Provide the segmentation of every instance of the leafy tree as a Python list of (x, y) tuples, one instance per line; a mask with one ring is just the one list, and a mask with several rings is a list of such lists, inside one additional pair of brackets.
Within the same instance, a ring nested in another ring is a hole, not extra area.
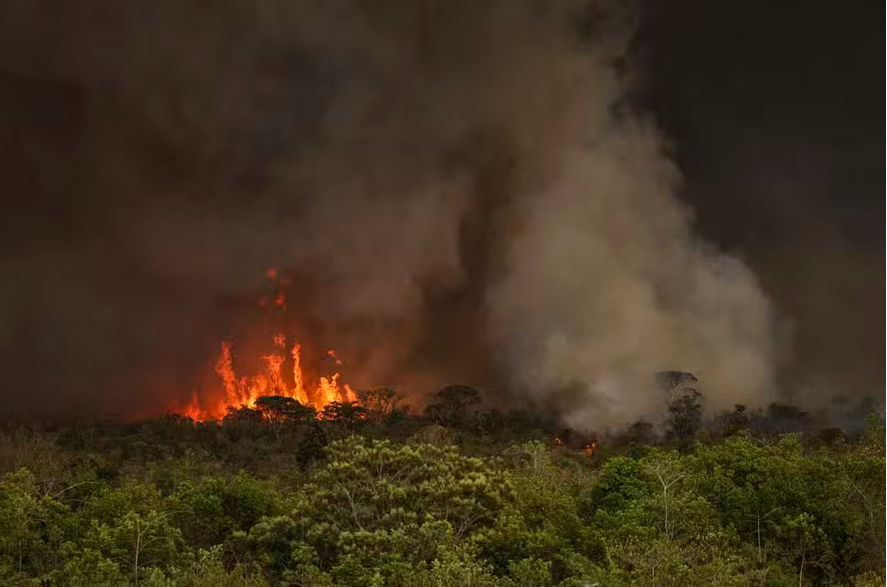
[(765, 542), (771, 534), (776, 519), (785, 512), (787, 505), (785, 498), (792, 498), (785, 490), (788, 480), (784, 475), (796, 473), (787, 469), (782, 459), (774, 463), (766, 448), (752, 441), (747, 437), (734, 437), (721, 444), (700, 448), (693, 462), (701, 474), (691, 479), (697, 490), (717, 507), (723, 521), (738, 530), (743, 538), (755, 547), (758, 560), (763, 560)]
[(301, 490), (292, 517), (277, 522), (275, 534), (288, 537), (290, 546), (271, 546), (276, 543), (268, 538), (270, 531), (254, 529), (250, 539), (261, 546), (266, 558), (292, 571), (305, 564), (286, 556), (302, 541), (317, 555), (318, 568), (325, 569), (337, 564), (334, 575), (364, 576), (368, 565), (386, 561), (393, 563), (399, 560), (419, 562), (413, 557), (428, 550), (421, 547), (421, 528), (430, 521), (444, 522), (457, 541), (466, 538), (474, 529), (491, 524), (509, 491), (506, 477), (479, 459), (461, 456), (454, 446), (394, 445), (388, 441), (368, 441), (360, 436), (332, 442), (327, 448), (328, 461)]
[(853, 587), (882, 587), (885, 583), (884, 572), (879, 573), (870, 571), (852, 577), (849, 584)]
[(631, 446), (640, 446), (653, 444), (655, 439), (655, 434), (653, 424), (644, 420), (640, 420), (631, 424), (625, 431), (622, 436), (622, 441)]
[(391, 415), (399, 410), (398, 404), (402, 398), (398, 396), (394, 389), (388, 388), (376, 388), (378, 389), (360, 390), (356, 392), (358, 402), (366, 411), (368, 421), (376, 424), (381, 423), (388, 419)]
[(797, 433), (808, 432), (812, 422), (812, 418), (810, 414), (795, 406), (778, 402), (773, 402), (767, 408), (763, 417), (762, 426), (765, 432), (774, 433)]
[(362, 406), (356, 402), (332, 402), (324, 407), (322, 414), (323, 419), (339, 427), (346, 432), (352, 432), (363, 426), (367, 420), (367, 410)]
[(273, 424), (288, 422), (296, 424), (303, 424), (313, 420), (316, 412), (312, 406), (303, 405), (293, 398), (284, 396), (262, 396), (257, 399), (255, 403), (255, 408), (261, 412), (266, 422)]
[(672, 437), (680, 443), (685, 444), (695, 436), (702, 426), (702, 415), (701, 394), (697, 391), (691, 390), (676, 398), (669, 406), (669, 430)]
[(300, 468), (304, 471), (314, 462), (323, 460), (324, 456), (324, 450), (328, 443), (328, 438), (326, 433), (319, 423), (313, 422), (308, 428), (304, 436), (298, 445), (296, 452), (296, 458)]
[(473, 556), (470, 549), (465, 546), (457, 546), (444, 549), (432, 563), (426, 579), (422, 578), (414, 584), (438, 587), (446, 587), (454, 585), (460, 585), (482, 587), (496, 587), (502, 584), (492, 573), (492, 569), (487, 565)]
[(47, 583), (54, 586), (75, 587), (117, 587), (121, 585), (125, 585), (127, 581), (117, 562), (111, 560), (91, 548), (85, 548), (81, 545), (67, 542), (62, 547), (61, 552), (64, 562), (62, 567), (47, 576)]
[(507, 478), (480, 459), (462, 456), (454, 446), (394, 445), (387, 440), (370, 442), (360, 437), (351, 437), (345, 440), (332, 443), (327, 449), (330, 461), (303, 490), (300, 511), (304, 516), (319, 511), (336, 511), (336, 525), (346, 531), (363, 531), (386, 528), (393, 524), (419, 522), (428, 516), (451, 523), (456, 539), (466, 536), (477, 525), (489, 522), (509, 490)]
[(812, 566), (825, 570), (830, 557), (830, 549), (825, 531), (819, 525), (812, 515), (805, 512), (795, 516), (783, 519), (781, 524), (777, 528), (777, 533), (783, 545), (783, 553), (794, 560), (798, 570), (798, 584), (803, 585), (805, 570)]
[[(547, 446), (539, 441), (531, 441), (508, 451), (516, 460), (516, 469), (511, 479), (515, 499), (504, 505), (494, 525), (480, 534), (476, 540), (485, 559), (491, 562), (498, 574), (518, 574), (521, 582), (529, 582), (531, 577), (541, 585), (551, 581), (550, 567), (557, 561), (559, 553), (579, 549), (586, 551), (597, 546), (596, 542), (585, 533), (580, 513), (582, 500), (591, 481), (589, 476), (570, 469), (565, 469), (556, 465)], [(512, 563), (521, 562), (516, 568)]]
[(607, 461), (598, 479), (591, 492), (591, 503), (594, 509), (614, 512), (627, 507), (629, 503), (650, 494), (650, 485), (644, 474), (643, 468), (638, 461), (625, 457), (616, 457)]
[(433, 424), (428, 426), (424, 427), (419, 430), (411, 437), (411, 441), (421, 444), (429, 444), (437, 446), (441, 446), (455, 444), (455, 437), (451, 429), (439, 425)]
[[(499, 587), (662, 586), (871, 587), (883, 583), (885, 563), (885, 459), (883, 417), (873, 413), (864, 428), (856, 422), (845, 432), (811, 429), (816, 422), (795, 408), (737, 409), (720, 416), (709, 441), (692, 443), (688, 434), (677, 448), (661, 446), (651, 427), (641, 423), (609, 438), (607, 451), (592, 460), (581, 454), (586, 440), (545, 413), (477, 411), (470, 394), (446, 398), (424, 418), (394, 409), (386, 416), (391, 395), (383, 390), (364, 405), (340, 404), (327, 411), (330, 420), (294, 417), (289, 398), (263, 399), (256, 409), (232, 409), (225, 423), (201, 423), (182, 418), (162, 418), (141, 423), (77, 422), (73, 432), (64, 423), (52, 435), (0, 421), (0, 559), (0, 584), (12, 587), (136, 587), (272, 587), (486, 585)], [(671, 399), (692, 398), (693, 380), (675, 375)], [(327, 443), (355, 428), (369, 435), (408, 440), (404, 443), (351, 437)], [(800, 419), (808, 433), (775, 435), (773, 427), (797, 428)], [(459, 430), (429, 422), (432, 412)], [(554, 447), (550, 440), (555, 433), (567, 442)], [(404, 419), (397, 427), (390, 424), (396, 412)]]
[(675, 516), (678, 503), (680, 498), (675, 494), (679, 494), (680, 484), (688, 475), (680, 458), (672, 453), (660, 452), (645, 458), (644, 465), (646, 472), (655, 479), (656, 498), (655, 503), (662, 513), (661, 524), (657, 522), (657, 525), (666, 539), (672, 538), (676, 524)]
[(866, 456), (877, 458), (882, 458), (885, 453), (885, 429), (883, 417), (874, 412), (866, 416), (861, 442), (861, 446)]
[[(742, 541), (753, 546), (757, 562), (777, 561), (794, 569), (799, 581), (805, 577), (818, 580), (827, 576), (849, 577), (864, 571), (882, 567), (883, 547), (883, 529), (868, 523), (879, 510), (878, 502), (883, 503), (883, 466), (874, 461), (865, 460), (875, 466), (858, 469), (852, 453), (821, 451), (807, 455), (797, 435), (784, 435), (774, 443), (758, 441), (747, 436), (734, 437), (719, 445), (702, 447), (691, 462), (698, 472), (691, 481), (702, 496), (715, 506), (723, 524), (735, 528)], [(861, 488), (869, 503), (857, 493), (855, 488)], [(877, 494), (872, 490), (877, 485)]]
[(235, 534), (235, 538), (242, 541), (256, 562), (271, 575), (282, 578), (287, 574), (298, 573), (308, 567), (316, 571), (317, 556), (315, 550), (301, 541), (301, 531), (290, 516), (265, 517), (252, 527), (248, 534), (242, 533)]
[(654, 376), (654, 384), (664, 396), (667, 405), (671, 405), (682, 396), (696, 392), (695, 384), (699, 381), (693, 374), (686, 372), (674, 370), (658, 371)]
[(553, 584), (550, 572), (550, 563), (540, 560), (532, 558), (527, 558), (516, 561), (511, 561), (509, 567), (510, 583), (516, 587), (548, 587)]
[(222, 550), (220, 545), (206, 550), (198, 550), (194, 556), (190, 557), (180, 565), (172, 568), (168, 572), (164, 572), (159, 569), (152, 569), (142, 583), (143, 587), (267, 587), (268, 583), (258, 570), (247, 565), (237, 564), (230, 571), (226, 570), (222, 557)]
[(751, 420), (750, 415), (746, 406), (741, 404), (736, 404), (733, 410), (719, 415), (717, 419), (720, 431), (724, 436), (730, 436), (735, 435), (749, 428)]
[(519, 446), (512, 447), (505, 453), (516, 457), (516, 463), (521, 465), (534, 475), (539, 475), (550, 471), (551, 467), (551, 455), (548, 446), (544, 443), (535, 439)]
[(244, 406), (237, 407), (229, 405), (226, 409), (227, 413), (223, 419), (223, 425), (232, 427), (247, 428), (251, 428), (256, 429), (260, 427), (263, 421), (263, 414), (260, 410), (251, 408)]
[(483, 438), (487, 438), (499, 434), (505, 430), (507, 426), (507, 418), (499, 411), (494, 409), (492, 410), (480, 410), (470, 413), (466, 419), (467, 427), (472, 433)]
[(670, 436), (685, 447), (687, 443), (702, 427), (702, 414), (701, 395), (695, 387), (699, 380), (690, 373), (679, 371), (663, 371), (654, 374), (654, 383), (665, 399), (668, 410), (668, 426)]
[(174, 563), (183, 546), (181, 531), (173, 524), (173, 518), (177, 512), (171, 509), (172, 503), (164, 498), (153, 486), (131, 483), (118, 489), (105, 489), (97, 493), (83, 508), (90, 523), (83, 538), (83, 545), (118, 563), (121, 572), (130, 577), (136, 587), (148, 566), (166, 567)]
[(316, 410), (311, 406), (303, 405), (293, 398), (284, 396), (262, 396), (255, 401), (255, 409), (261, 413), (263, 420), (275, 432), (275, 437), (279, 438), (280, 432), (284, 425), (296, 425), (305, 424), (314, 420), (316, 415)]
[(663, 585), (679, 585), (683, 587), (740, 586), (764, 585), (769, 573), (751, 568), (747, 560), (719, 535), (710, 535), (699, 541), (671, 540), (663, 536), (651, 539), (628, 538), (614, 541), (607, 546), (610, 568), (600, 584), (630, 587), (659, 587)]
[(852, 563), (848, 564), (848, 574), (882, 571), (885, 567), (885, 544), (886, 546), (884, 520), (887, 513), (885, 506), (885, 461), (883, 448), (884, 442), (883, 427), (875, 420), (870, 420), (861, 443), (846, 452), (838, 462), (847, 476), (846, 490), (849, 494), (845, 502), (851, 534), (856, 538), (850, 539), (854, 547), (851, 557)]
[(480, 403), (480, 394), (476, 389), (463, 385), (451, 385), (442, 389), (431, 397), (424, 411), (426, 416), (434, 423), (445, 426), (456, 426), (464, 422), (469, 412)]
[(26, 469), (5, 475), (0, 483), (0, 546), (0, 572), (7, 577), (19, 575), (40, 576), (53, 570), (56, 564), (53, 552), (61, 547), (64, 538), (61, 532), (67, 516), (67, 508), (51, 497), (42, 493), (36, 477)]
[(242, 471), (231, 478), (217, 477), (204, 477), (195, 482), (186, 481), (179, 485), (175, 494), (171, 496), (172, 506), (176, 512), (177, 525), (190, 545), (207, 548), (222, 544), (237, 531), (246, 532), (264, 516), (276, 514), (279, 498), (270, 483), (256, 479)]

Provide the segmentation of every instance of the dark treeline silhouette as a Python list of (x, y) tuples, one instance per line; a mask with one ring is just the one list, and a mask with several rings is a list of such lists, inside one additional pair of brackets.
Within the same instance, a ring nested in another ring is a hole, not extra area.
[(0, 423), (0, 431), (8, 435), (22, 429), (50, 434), (60, 446), (68, 450), (93, 451), (111, 458), (156, 458), (167, 454), (180, 456), (190, 449), (204, 450), (223, 461), (250, 469), (264, 466), (254, 456), (276, 447), (278, 460), (297, 456), (301, 468), (322, 457), (326, 442), (353, 434), (404, 441), (419, 434), (438, 435), (475, 454), (495, 454), (505, 445), (538, 438), (567, 450), (583, 451), (593, 442), (611, 454), (625, 454), (638, 445), (663, 446), (686, 450), (695, 442), (712, 443), (739, 434), (770, 438), (787, 433), (799, 433), (803, 442), (816, 445), (860, 438), (866, 418), (873, 414), (882, 421), (875, 404), (869, 397), (843, 409), (856, 419), (841, 418), (847, 426), (835, 426), (832, 418), (811, 413), (793, 405), (777, 402), (755, 408), (737, 404), (732, 410), (705, 415), (703, 411), (704, 397), (696, 387), (697, 379), (689, 373), (674, 371), (657, 374), (656, 381), (666, 399), (662, 415), (655, 421), (642, 420), (604, 432), (564, 428), (557, 413), (538, 410), (486, 408), (480, 391), (465, 385), (449, 385), (430, 397), (421, 411), (413, 411), (392, 388), (357, 391), (358, 402), (331, 402), (320, 412), (286, 396), (264, 396), (252, 407), (231, 405), (222, 421), (200, 422), (176, 413), (134, 422), (85, 418), (30, 421), (22, 418), (7, 419)]

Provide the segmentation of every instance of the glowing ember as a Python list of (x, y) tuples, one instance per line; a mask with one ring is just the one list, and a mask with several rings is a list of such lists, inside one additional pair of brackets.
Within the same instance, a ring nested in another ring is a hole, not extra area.
[[(290, 397), (305, 405), (313, 405), (319, 412), (329, 403), (353, 401), (357, 398), (349, 385), (340, 383), (340, 373), (336, 372), (319, 377), (316, 388), (312, 390), (306, 389), (303, 376), (300, 345), (296, 342), (290, 352), (292, 363), (292, 382), (287, 381), (282, 368), (287, 360), (287, 355), (274, 352), (261, 357), (264, 364), (264, 372), (238, 378), (233, 365), (232, 346), (231, 342), (222, 342), (220, 353), (215, 365), (215, 372), (221, 381), (221, 387), (205, 391), (201, 394), (193, 393), (190, 402), (177, 410), (196, 420), (217, 420), (225, 415), (227, 407), (253, 407), (259, 397), (273, 395)], [(282, 333), (273, 337), (274, 349), (285, 349), (286, 337)], [(339, 366), (343, 363), (330, 349), (326, 354)]]

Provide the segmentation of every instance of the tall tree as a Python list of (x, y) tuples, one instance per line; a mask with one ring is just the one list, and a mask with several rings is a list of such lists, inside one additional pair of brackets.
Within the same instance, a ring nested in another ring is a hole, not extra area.
[(281, 430), (285, 425), (297, 425), (313, 421), (316, 415), (316, 410), (311, 406), (305, 406), (293, 398), (284, 396), (262, 396), (255, 401), (255, 409), (261, 412), (264, 422), (271, 427), (278, 438)]
[(442, 389), (431, 397), (424, 411), (426, 416), (434, 423), (446, 426), (457, 426), (463, 423), (470, 411), (480, 404), (480, 394), (476, 389), (463, 385), (451, 385)]

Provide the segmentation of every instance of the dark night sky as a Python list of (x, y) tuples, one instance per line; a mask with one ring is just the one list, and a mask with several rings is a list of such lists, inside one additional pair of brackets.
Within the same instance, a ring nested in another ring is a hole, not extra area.
[(674, 143), (675, 155), (686, 177), (684, 196), (696, 211), (698, 232), (739, 254), (755, 268), (778, 307), (792, 323), (792, 358), (802, 371), (827, 377), (831, 386), (884, 388), (884, 357), (883, 190), (883, 143), (880, 127), (883, 100), (881, 3), (862, 0), (842, 2), (769, 2), (682, 0), (652, 3), (637, 43), (647, 74), (642, 98)]
[[(272, 24), (270, 41), (249, 30), (246, 5), (234, 1), (151, 12), (150, 18), (112, 2), (0, 2), (0, 267), (4, 291), (0, 293), (1, 394), (30, 410), (60, 396), (70, 406), (130, 385), (133, 373), (152, 372), (152, 385), (171, 383), (205, 359), (205, 341), (219, 339), (218, 315), (252, 297), (246, 278), (273, 261), (256, 252), (277, 236), (272, 232), (249, 236), (256, 246), (209, 267), (188, 265), (212, 240), (198, 231), (178, 241), (175, 223), (164, 217), (155, 239), (144, 233), (142, 202), (153, 198), (172, 212), (195, 209), (214, 199), (235, 210), (280, 177), (274, 165), (282, 153), (309, 161), (318, 140), (317, 120), (338, 88)], [(692, 209), (694, 231), (747, 262), (774, 304), (782, 342), (779, 374), (787, 396), (801, 383), (824, 395), (880, 395), (884, 382), (882, 226), (881, 52), (883, 4), (872, 1), (641, 0), (639, 24), (626, 61), (633, 80), (628, 105), (658, 124), (684, 180), (678, 194)], [(482, 141), (457, 147), (453, 165), (474, 165), (479, 185), (490, 174), (490, 193), (507, 190), (510, 159)], [(477, 320), (481, 289), (469, 287), (440, 296), (437, 328), (458, 337)], [(496, 240), (485, 205), (460, 226), (483, 251), (475, 257), (462, 251), (466, 273), (483, 275)], [(269, 197), (255, 215), (235, 218), (243, 227), (266, 226), (262, 213), (299, 214), (302, 204)], [(461, 345), (471, 373), (484, 372), (488, 349), (479, 341)], [(378, 16), (398, 32), (397, 1), (379, 2)], [(444, 355), (455, 346), (443, 333), (439, 344), (417, 342), (417, 348)], [(440, 74), (459, 79), (448, 67), (466, 57), (446, 54)], [(423, 138), (424, 127), (405, 141), (421, 169), (422, 152), (408, 141)], [(390, 107), (411, 114), (413, 105), (402, 95)], [(447, 9), (440, 13), (456, 22), (471, 10)], [(405, 164), (402, 185), (422, 179)], [(237, 287), (215, 287), (212, 280), (224, 275)], [(388, 162), (362, 157), (368, 168)], [(171, 335), (186, 319), (188, 332)], [(176, 312), (157, 311), (176, 303)], [(334, 56), (347, 65), (348, 54)], [(163, 258), (160, 270), (150, 260)]]

